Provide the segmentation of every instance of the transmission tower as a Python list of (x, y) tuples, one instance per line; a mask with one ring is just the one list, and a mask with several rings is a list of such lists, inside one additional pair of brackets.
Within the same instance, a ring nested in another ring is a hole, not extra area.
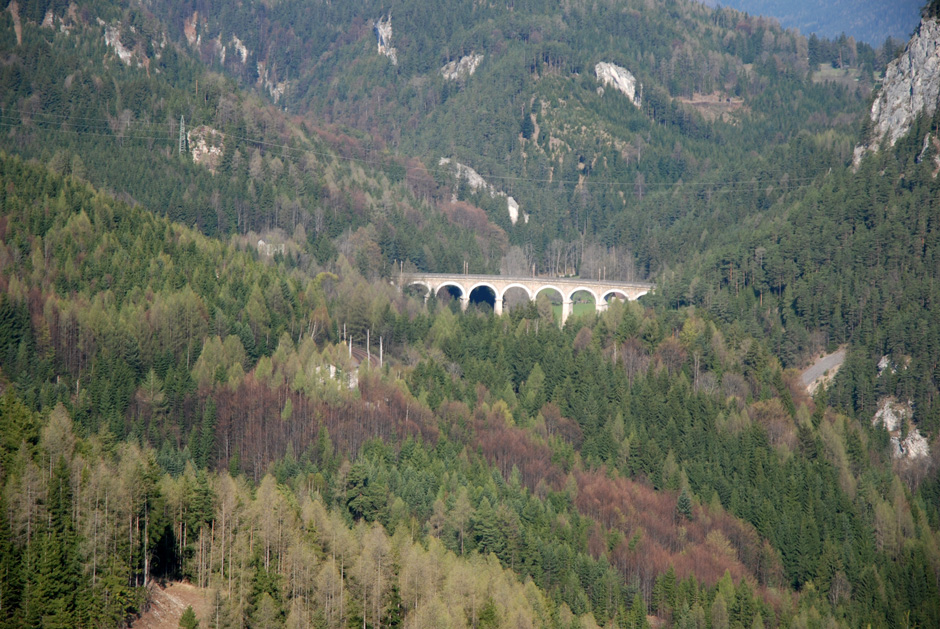
[(185, 125), (184, 116), (181, 116), (180, 124), (179, 143), (179, 154), (182, 154), (184, 152), (185, 142)]

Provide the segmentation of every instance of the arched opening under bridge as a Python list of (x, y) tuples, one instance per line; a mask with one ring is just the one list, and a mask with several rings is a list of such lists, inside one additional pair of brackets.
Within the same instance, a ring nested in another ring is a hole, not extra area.
[(535, 295), (536, 306), (540, 315), (545, 316), (547, 308), (551, 313), (556, 323), (563, 321), (565, 300), (564, 294), (557, 288), (553, 286), (544, 286)]
[(479, 308), (488, 311), (494, 311), (497, 297), (495, 289), (488, 285), (479, 285), (471, 289), (469, 296), (469, 306)]

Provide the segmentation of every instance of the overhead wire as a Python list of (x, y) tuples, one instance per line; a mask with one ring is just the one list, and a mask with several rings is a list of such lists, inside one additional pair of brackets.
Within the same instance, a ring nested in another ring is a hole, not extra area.
[[(83, 136), (108, 137), (123, 141), (162, 141), (174, 143), (178, 140), (175, 133), (142, 135), (127, 132), (133, 127), (139, 128), (146, 133), (149, 129), (171, 126), (171, 121), (156, 122), (133, 119), (122, 123), (118, 118), (82, 117), (46, 112), (38, 112), (16, 116), (0, 111), (0, 127), (12, 128), (25, 126), (24, 118), (46, 132)], [(497, 181), (512, 183), (622, 187), (653, 189), (673, 189), (692, 188), (713, 194), (729, 192), (746, 187), (763, 187), (784, 184), (789, 189), (800, 189), (817, 180), (819, 176), (792, 178), (786, 173), (761, 173), (762, 182), (755, 176), (745, 180), (703, 180), (664, 182), (639, 182), (635, 180), (600, 180), (587, 177), (578, 180), (528, 177), (512, 175), (482, 174), (475, 170), (486, 182)], [(247, 136), (228, 136), (235, 140), (259, 147), (297, 154), (307, 154), (329, 159), (358, 163), (383, 170), (388, 167), (389, 154), (381, 154), (371, 149), (363, 149), (376, 156), (371, 158), (343, 155), (336, 151), (324, 151), (309, 147), (300, 147)], [(421, 167), (405, 166), (406, 172), (426, 172), (454, 176), (456, 169), (437, 166), (427, 167), (423, 163)], [(81, 121), (91, 128), (78, 129), (62, 127), (73, 121)], [(191, 129), (207, 124), (199, 120), (189, 124)], [(124, 125), (124, 129), (119, 131), (114, 130), (114, 125)], [(774, 183), (767, 183), (766, 177), (773, 179)]]

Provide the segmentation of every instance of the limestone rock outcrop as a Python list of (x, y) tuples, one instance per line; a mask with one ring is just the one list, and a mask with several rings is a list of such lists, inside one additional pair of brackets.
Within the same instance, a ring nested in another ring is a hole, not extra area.
[(892, 397), (881, 399), (878, 410), (872, 420), (872, 426), (882, 426), (889, 432), (892, 449), (892, 458), (897, 459), (927, 459), (930, 455), (929, 443), (911, 420), (913, 415), (913, 410), (910, 402), (903, 403)]
[[(595, 73), (597, 80), (606, 86), (610, 86), (627, 96), (635, 106), (640, 107), (642, 100), (642, 86), (630, 71), (620, 66), (606, 62), (601, 62), (595, 65)], [(598, 91), (602, 91), (601, 87)]]
[(220, 164), (224, 150), (224, 133), (207, 125), (200, 125), (187, 132), (187, 142), (193, 158), (194, 163), (202, 165), (214, 173)]
[[(188, 44), (204, 55), (217, 57), (221, 65), (225, 66), (227, 60), (238, 62), (243, 66), (247, 66), (249, 57), (252, 53), (243, 40), (233, 33), (230, 38), (224, 39), (221, 30), (213, 36), (208, 19), (205, 15), (200, 15), (199, 11), (195, 11), (183, 22), (183, 33)], [(228, 55), (234, 49), (234, 55)]]
[[(149, 74), (151, 59), (143, 52), (149, 48), (153, 50), (154, 59), (160, 59), (163, 51), (167, 44), (166, 36), (163, 32), (161, 41), (151, 40), (148, 45), (146, 38), (132, 25), (124, 25), (120, 23), (112, 24), (105, 23), (101, 18), (97, 18), (98, 25), (104, 27), (104, 40), (106, 45), (113, 50), (118, 59), (127, 66), (145, 68)], [(122, 41), (122, 29), (135, 43), (130, 44)], [(59, 20), (63, 28), (67, 25), (63, 20)]]
[(390, 59), (393, 65), (397, 65), (397, 50), (391, 44), (392, 34), (391, 15), (389, 14), (384, 20), (380, 19), (373, 22), (373, 30), (376, 37), (378, 52)]
[(468, 166), (450, 159), (442, 157), (439, 162), (439, 166), (451, 166), (457, 179), (463, 179), (472, 191), (487, 191), (491, 197), (506, 197), (508, 213), (511, 222), (514, 226), (520, 218), (527, 224), (529, 220), (529, 214), (520, 211), (520, 206), (514, 198), (499, 190), (489, 183), (476, 171)]
[(460, 78), (465, 78), (472, 75), (477, 69), (484, 58), (484, 54), (471, 54), (463, 57), (458, 60), (451, 61), (443, 66), (440, 72), (445, 79), (452, 80), (456, 80)]
[(287, 81), (277, 81), (276, 68), (269, 68), (265, 62), (259, 61), (257, 64), (258, 86), (268, 92), (276, 104), (284, 94), (287, 88)]
[(902, 55), (888, 65), (881, 90), (874, 102), (870, 114), (872, 132), (865, 144), (855, 147), (854, 162), (857, 166), (867, 151), (876, 151), (885, 138), (891, 146), (910, 129), (916, 116), (924, 110), (929, 116), (935, 114), (940, 96), (940, 22), (935, 18), (926, 18), (921, 23)]
[(114, 50), (119, 59), (126, 65), (131, 65), (133, 61), (133, 51), (125, 47), (121, 41), (120, 36), (120, 31), (118, 27), (107, 25), (105, 28), (105, 43)]

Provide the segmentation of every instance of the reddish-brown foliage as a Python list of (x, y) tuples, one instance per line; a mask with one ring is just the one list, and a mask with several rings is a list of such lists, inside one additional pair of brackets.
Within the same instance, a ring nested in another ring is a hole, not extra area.
[(416, 198), (427, 200), (437, 192), (437, 184), (425, 167), (418, 159), (409, 159), (406, 163), (406, 180), (409, 187)]
[(687, 353), (676, 338), (670, 337), (661, 342), (657, 348), (656, 355), (660, 362), (667, 370), (671, 374), (675, 374), (680, 370), (687, 359)]
[(526, 430), (508, 425), (501, 410), (491, 410), (488, 414), (479, 409), (474, 416), (476, 444), (489, 462), (498, 468), (505, 478), (509, 477), (514, 466), (518, 468), (523, 484), (533, 492), (540, 481), (557, 491), (563, 487), (564, 476), (561, 470), (551, 462), (552, 451), (545, 443), (537, 443)]
[(573, 348), (576, 352), (580, 352), (590, 346), (593, 338), (593, 333), (589, 327), (585, 326), (579, 330), (573, 342)]
[(316, 127), (312, 129), (340, 155), (346, 159), (364, 159), (368, 156), (366, 151), (362, 146), (361, 142), (357, 139), (334, 130), (329, 130), (322, 127)]
[(563, 416), (559, 408), (556, 404), (549, 402), (543, 406), (540, 412), (545, 422), (545, 429), (548, 437), (558, 436), (569, 443), (576, 448), (580, 447), (583, 440), (583, 433), (579, 425), (574, 421)]
[[(368, 439), (379, 438), (392, 442), (419, 435), (427, 442), (436, 442), (438, 433), (432, 413), (399, 388), (389, 385), (376, 376), (365, 374), (359, 380), (360, 398), (346, 398), (334, 403), (314, 399), (291, 391), (283, 386), (273, 389), (259, 383), (253, 374), (248, 374), (237, 390), (221, 389), (213, 393), (217, 403), (217, 450), (213, 462), (225, 462), (237, 453), (244, 469), (258, 479), (263, 475), (269, 463), (284, 455), (289, 442), (297, 453), (303, 452), (315, 442), (321, 426), (326, 427), (337, 452), (353, 457)], [(282, 419), (281, 412), (289, 397), (294, 411), (289, 419)]]
[(591, 555), (595, 557), (601, 556), (603, 554), (607, 552), (607, 543), (604, 536), (604, 532), (599, 525), (596, 525), (590, 529), (588, 540), (588, 550)]
[[(727, 570), (735, 581), (744, 578), (767, 584), (780, 574), (779, 560), (761, 541), (753, 528), (725, 513), (694, 506), (691, 521), (678, 516), (676, 493), (657, 491), (638, 482), (606, 474), (602, 471), (575, 471), (572, 476), (577, 486), (576, 509), (599, 524), (589, 532), (588, 549), (596, 558), (607, 553), (611, 562), (628, 580), (636, 580), (648, 596), (656, 577), (672, 565), (681, 579), (693, 574), (699, 581), (713, 586)], [(313, 446), (322, 425), (327, 427), (336, 451), (352, 457), (368, 439), (379, 438), (391, 442), (415, 435), (433, 444), (438, 438), (437, 418), (402, 389), (374, 375), (362, 374), (359, 384), (359, 397), (346, 397), (330, 403), (292, 392), (286, 386), (267, 387), (250, 373), (236, 390), (226, 388), (214, 391), (218, 406), (216, 463), (238, 454), (245, 470), (259, 479), (270, 463), (283, 455), (289, 442), (298, 454)], [(508, 479), (515, 467), (524, 485), (533, 493), (548, 487), (558, 492), (565, 487), (566, 474), (552, 460), (552, 449), (531, 432), (515, 426), (502, 404), (480, 405), (472, 415), (464, 403), (454, 402), (443, 404), (438, 413), (443, 426), (455, 437), (461, 435)], [(553, 434), (568, 433), (567, 439), (580, 440), (580, 431), (552, 405), (546, 405), (542, 412)], [(607, 549), (607, 530), (618, 530), (624, 538), (616, 547)], [(282, 419), (281, 412), (288, 397), (294, 409), (289, 419)]]
[[(581, 514), (593, 518), (602, 528), (593, 529), (588, 538), (589, 550), (596, 558), (608, 551), (604, 530), (617, 530), (623, 535), (623, 540), (610, 553), (609, 560), (628, 580), (636, 579), (648, 596), (657, 576), (673, 565), (679, 578), (693, 575), (701, 582), (713, 586), (727, 570), (735, 581), (745, 578), (762, 583), (772, 582), (781, 572), (778, 556), (764, 548), (754, 528), (722, 511), (716, 513), (707, 508), (695, 505), (691, 521), (679, 516), (676, 508), (678, 496), (675, 492), (658, 491), (641, 483), (620, 477), (611, 477), (602, 471), (574, 471), (577, 490), (575, 505)], [(473, 417), (474, 443), (484, 457), (507, 478), (516, 466), (525, 485), (533, 492), (541, 482), (556, 490), (564, 486), (565, 476), (560, 468), (551, 462), (551, 449), (523, 429), (510, 425), (503, 410), (495, 407), (488, 412), (478, 409)], [(468, 412), (464, 404), (444, 406), (441, 412), (452, 426), (467, 422)], [(556, 433), (569, 423), (553, 404), (542, 408), (543, 416)]]
[(692, 520), (681, 519), (676, 512), (677, 494), (670, 492), (662, 492), (624, 478), (611, 478), (600, 472), (577, 472), (576, 477), (578, 488), (576, 505), (583, 514), (590, 516), (607, 528), (621, 531), (625, 539), (611, 552), (611, 562), (628, 578), (637, 578), (644, 588), (650, 587), (656, 576), (672, 565), (680, 579), (693, 574), (700, 581), (713, 586), (727, 570), (736, 581), (747, 576), (756, 580), (762, 572), (772, 572), (777, 569), (775, 557), (762, 553), (760, 541), (753, 528), (723, 512), (716, 514), (702, 507), (694, 507)]
[(500, 242), (508, 242), (505, 232), (498, 226), (490, 222), (485, 212), (478, 207), (462, 201), (441, 203), (440, 208), (448, 220), (454, 224), (473, 231), (480, 236)]
[(638, 374), (646, 372), (650, 359), (648, 354), (641, 341), (634, 337), (632, 337), (623, 344), (621, 353), (623, 366), (629, 380), (632, 385), (634, 379)]
[(794, 369), (788, 369), (783, 372), (783, 378), (789, 392), (794, 403), (797, 407), (804, 405), (814, 408), (814, 404), (812, 398), (807, 391), (801, 380), (800, 372)]
[(363, 218), (367, 217), (370, 211), (369, 203), (365, 193), (358, 189), (352, 189), (349, 193), (349, 207), (353, 214), (359, 217)]

